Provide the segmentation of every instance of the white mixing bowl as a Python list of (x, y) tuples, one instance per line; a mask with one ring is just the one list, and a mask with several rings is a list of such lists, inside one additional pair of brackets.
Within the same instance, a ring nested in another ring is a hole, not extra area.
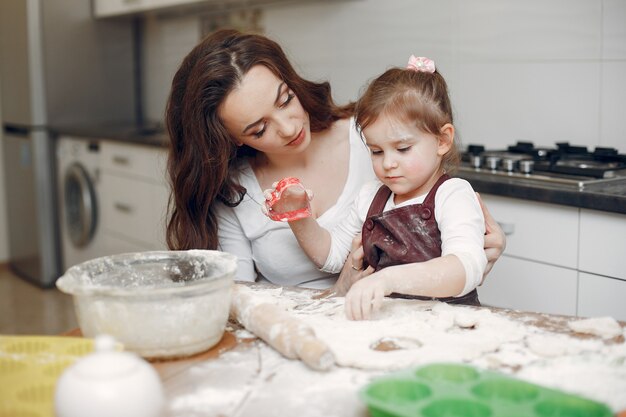
[(124, 345), (125, 349), (135, 352), (146, 358), (167, 358), (187, 356), (207, 350), (220, 341), (228, 318), (233, 281), (236, 269), (236, 257), (224, 252), (204, 250), (162, 251), (130, 253), (98, 258), (69, 268), (56, 284), (60, 290), (73, 296), (79, 326), (85, 337), (94, 337), (101, 334), (109, 334)]

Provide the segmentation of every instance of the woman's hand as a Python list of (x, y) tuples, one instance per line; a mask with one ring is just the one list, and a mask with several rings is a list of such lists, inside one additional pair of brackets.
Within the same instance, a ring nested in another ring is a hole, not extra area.
[(334, 295), (342, 296), (345, 295), (345, 309), (348, 319), (353, 320), (357, 320), (368, 319), (371, 314), (379, 310), (383, 299), (386, 294), (385, 281), (382, 277), (377, 278), (371, 274), (374, 274), (374, 268), (369, 266), (363, 271), (364, 259), (364, 253), (362, 243), (362, 236), (360, 233), (353, 238), (351, 248), (351, 252), (346, 261), (337, 282), (333, 288)]
[(363, 250), (361, 232), (353, 238), (351, 246), (351, 251), (344, 265), (337, 281), (333, 287), (333, 294), (337, 296), (345, 296), (353, 284), (364, 277), (363, 264), (364, 254)]
[(364, 255), (361, 238), (361, 232), (353, 238), (351, 245), (351, 251), (345, 263), (335, 284), (330, 288), (317, 295), (312, 297), (316, 299), (337, 296), (345, 296), (355, 282), (370, 274), (370, 272), (365, 275), (365, 271), (362, 271)]
[(369, 318), (380, 309), (383, 300), (388, 291), (386, 284), (387, 281), (378, 273), (374, 273), (374, 269), (370, 266), (361, 273), (361, 278), (352, 285), (345, 298), (345, 310), (347, 318), (351, 320), (365, 320)]
[(476, 192), (485, 219), (486, 233), (484, 239), (484, 247), (488, 262), (481, 283), (483, 283), (487, 275), (491, 270), (496, 262), (505, 250), (506, 246), (506, 238), (504, 232), (500, 226), (490, 213), (480, 197), (481, 196)]

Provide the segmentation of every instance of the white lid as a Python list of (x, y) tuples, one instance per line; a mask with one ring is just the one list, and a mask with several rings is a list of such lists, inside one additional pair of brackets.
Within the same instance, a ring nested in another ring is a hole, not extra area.
[(55, 399), (55, 414), (60, 417), (158, 417), (164, 402), (163, 390), (157, 373), (148, 363), (133, 353), (116, 351), (116, 342), (111, 336), (97, 336), (95, 342), (95, 352), (79, 360), (62, 374), (56, 386)]
[(88, 379), (98, 379), (121, 378), (128, 376), (137, 371), (144, 365), (143, 360), (136, 355), (128, 352), (116, 351), (116, 342), (114, 338), (108, 335), (100, 335), (95, 338), (95, 352), (76, 362), (73, 368), (75, 376)]

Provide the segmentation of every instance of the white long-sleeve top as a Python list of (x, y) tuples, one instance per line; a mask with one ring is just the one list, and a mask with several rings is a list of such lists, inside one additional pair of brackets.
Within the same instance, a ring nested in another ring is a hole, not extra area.
[[(247, 190), (245, 197), (237, 207), (231, 208), (221, 204), (218, 210), (218, 231), (219, 249), (237, 255), (238, 265), (236, 280), (253, 281), (260, 277), (278, 285), (323, 288), (331, 286), (336, 280), (336, 274), (320, 271), (300, 247), (288, 223), (272, 221), (262, 213), (261, 208), (265, 200), (262, 190), (251, 167), (247, 162), (243, 162), (238, 180)], [(350, 151), (348, 176), (342, 192), (337, 202), (317, 219), (320, 225), (329, 230), (345, 222), (355, 198), (364, 184), (376, 178), (373, 171), (368, 151), (355, 128), (354, 119), (351, 119), (349, 137)]]
[[(487, 262), (484, 246), (485, 223), (484, 218), (480, 205), (473, 189), (467, 181), (457, 178), (451, 178), (440, 185), (435, 196), (435, 217), (441, 234), (442, 248), (442, 256), (453, 254), (460, 260), (465, 270), (466, 279), (464, 289), (458, 296), (466, 295), (480, 284)], [(350, 251), (352, 239), (356, 234), (360, 233), (369, 208), (376, 193), (382, 184), (378, 179), (365, 184), (359, 193), (346, 220), (329, 230), (331, 235), (331, 247), (322, 271), (333, 272), (340, 271)], [(393, 204), (394, 194), (392, 193), (385, 206), (384, 211), (413, 204), (421, 204), (426, 197), (427, 193), (397, 205)]]

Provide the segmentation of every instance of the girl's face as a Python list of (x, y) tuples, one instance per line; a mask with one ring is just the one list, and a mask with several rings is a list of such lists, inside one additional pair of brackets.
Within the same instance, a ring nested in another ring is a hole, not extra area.
[(239, 86), (227, 95), (219, 110), (219, 115), (227, 129), (238, 145), (247, 145), (266, 154), (285, 154), (304, 150), (310, 142), (310, 128), (308, 115), (293, 92), (286, 83), (277, 77), (266, 67), (262, 65), (256, 65), (245, 74)]
[(398, 204), (426, 193), (430, 190), (442, 173), (442, 158), (452, 145), (454, 134), (454, 128), (450, 123), (443, 126), (440, 137), (422, 131), (413, 124), (381, 115), (372, 123), (363, 130), (367, 145), (370, 150), (371, 157), (375, 173), (380, 180), (391, 189), (395, 196), (394, 202)]

